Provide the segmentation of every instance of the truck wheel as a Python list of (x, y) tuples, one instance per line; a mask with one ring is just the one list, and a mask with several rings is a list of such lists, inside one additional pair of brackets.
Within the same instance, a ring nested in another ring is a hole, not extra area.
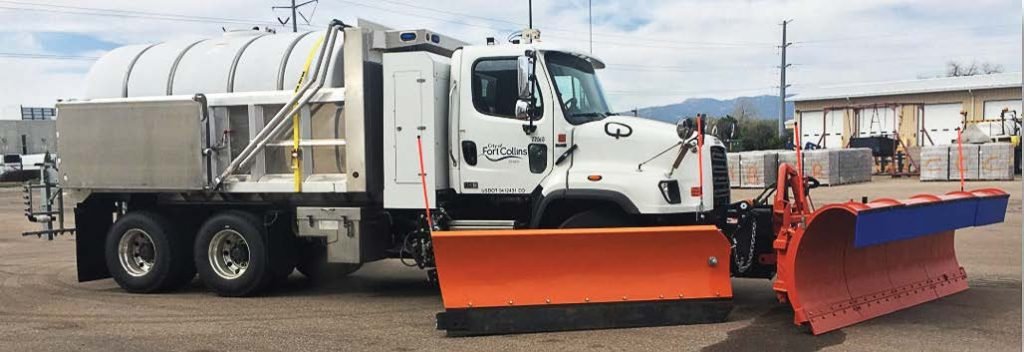
[(596, 228), (619, 227), (626, 227), (633, 226), (636, 224), (624, 214), (622, 212), (603, 209), (593, 209), (574, 214), (561, 223), (560, 228)]
[(108, 233), (105, 244), (106, 262), (107, 268), (118, 285), (127, 291), (135, 293), (148, 293), (177, 288), (190, 281), (195, 275), (195, 268), (189, 259), (191, 252), (189, 240), (192, 236), (185, 236), (176, 225), (159, 214), (147, 211), (136, 211), (122, 216), (112, 227)]
[(303, 249), (302, 257), (299, 261), (296, 267), (306, 278), (312, 282), (317, 283), (344, 277), (360, 269), (363, 264), (333, 263), (326, 263), (326, 248), (320, 244), (308, 244)]
[(249, 213), (238, 211), (227, 211), (208, 219), (200, 229), (195, 242), (194, 250), (194, 262), (201, 279), (206, 286), (219, 295), (235, 297), (254, 295), (274, 280), (275, 272), (269, 257), (269, 249), (266, 245), (267, 232), (260, 219)]

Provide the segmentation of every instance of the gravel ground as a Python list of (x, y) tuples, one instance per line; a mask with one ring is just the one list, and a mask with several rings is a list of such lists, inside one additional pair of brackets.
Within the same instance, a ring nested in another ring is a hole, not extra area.
[[(295, 273), (285, 284), (261, 297), (236, 299), (220, 298), (204, 290), (197, 281), (179, 292), (144, 295), (126, 294), (110, 279), (84, 283), (75, 282), (74, 237), (66, 236), (50, 241), (19, 237), (19, 232), (35, 229), (22, 218), (19, 188), (0, 187), (0, 350), (21, 351), (145, 350), (149, 351), (294, 350), (385, 350), (389, 351), (442, 350), (448, 351), (517, 350), (600, 351), (604, 350), (801, 351), (826, 350), (895, 351), (1021, 350), (1021, 182), (978, 182), (969, 187), (1000, 187), (1012, 193), (1006, 223), (959, 231), (956, 242), (960, 262), (969, 273), (971, 290), (820, 336), (812, 336), (804, 329), (792, 325), (789, 307), (776, 302), (768, 280), (734, 279), (735, 309), (726, 323), (704, 325), (462, 338), (447, 338), (434, 329), (434, 314), (442, 308), (438, 291), (426, 283), (424, 273), (389, 260), (369, 264), (348, 278), (319, 287), (309, 287), (301, 276)], [(816, 204), (857, 199), (863, 196), (905, 197), (919, 193), (945, 193), (957, 186), (953, 183), (922, 183), (914, 179), (875, 178), (872, 183), (818, 189), (814, 193)], [(750, 197), (756, 192), (737, 189), (733, 198)]]

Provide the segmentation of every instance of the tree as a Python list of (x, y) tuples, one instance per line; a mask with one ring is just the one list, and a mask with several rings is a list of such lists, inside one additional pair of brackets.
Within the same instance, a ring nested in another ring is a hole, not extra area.
[(1002, 65), (994, 64), (987, 62), (979, 63), (973, 60), (970, 64), (954, 61), (950, 61), (946, 63), (947, 69), (947, 77), (953, 77), (972, 76), (982, 74), (990, 74), (1003, 72), (1003, 68)]
[(734, 106), (731, 116), (738, 120), (756, 117), (756, 110), (753, 105), (748, 99), (738, 98)]
[(758, 118), (757, 110), (752, 102), (748, 99), (738, 98), (735, 104), (731, 115), (727, 115), (723, 120), (736, 124), (736, 129), (730, 151), (768, 150), (784, 148), (788, 140), (785, 134), (780, 138), (777, 131), (777, 119), (762, 119)]

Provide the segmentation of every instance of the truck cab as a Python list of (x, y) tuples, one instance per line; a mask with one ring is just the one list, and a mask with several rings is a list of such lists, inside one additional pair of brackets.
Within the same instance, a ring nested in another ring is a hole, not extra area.
[[(395, 145), (395, 163), (386, 162), (385, 208), (424, 208), (424, 198), (413, 189), (419, 186), (416, 144), (401, 142), (414, 140), (417, 133), (438, 141), (423, 147), (426, 168), (442, 175), (433, 178), (427, 171), (427, 184), (440, 191), (437, 195), (453, 218), (506, 220), (511, 227), (540, 227), (618, 225), (688, 222), (729, 202), (724, 146), (715, 138), (708, 136), (698, 158), (695, 130), (682, 138), (674, 124), (612, 113), (597, 74), (606, 64), (592, 56), (540, 43), (500, 45), (464, 46), (455, 50), (449, 58), (425, 52), (385, 53), (385, 145)], [(398, 81), (414, 72), (432, 70), (437, 62), (446, 67), (447, 83), (435, 79), (432, 98), (445, 100), (447, 114), (437, 113), (434, 124), (421, 123), (422, 116), (431, 114), (402, 112), (423, 111), (422, 100), (403, 92), (411, 84)], [(430, 198), (431, 208), (438, 205)]]

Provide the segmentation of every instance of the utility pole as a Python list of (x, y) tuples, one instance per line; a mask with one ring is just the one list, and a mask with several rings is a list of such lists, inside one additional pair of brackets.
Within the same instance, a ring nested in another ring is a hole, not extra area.
[(785, 20), (781, 23), (782, 29), (781, 53), (780, 76), (780, 94), (779, 92), (780, 106), (778, 128), (779, 138), (783, 136), (785, 128), (784, 123), (786, 115), (786, 88), (788, 87), (786, 79), (786, 74), (787, 68), (792, 64), (787, 64), (786, 57), (787, 49), (792, 43), (787, 42), (787, 24), (793, 21), (791, 20)]
[(588, 17), (589, 31), (590, 51), (591, 56), (593, 53), (593, 35), (592, 6), (592, 0), (588, 0)]
[(529, 29), (533, 29), (532, 12), (532, 0), (528, 0), (528, 27)]
[(273, 6), (272, 9), (289, 9), (291, 12), (291, 17), (285, 19), (277, 18), (282, 25), (286, 25), (290, 21), (292, 25), (293, 33), (298, 31), (297, 25), (298, 27), (298, 16), (302, 16), (308, 23), (309, 19), (305, 17), (305, 16), (298, 12), (298, 9), (302, 7), (313, 3), (317, 3), (319, 0), (308, 0), (304, 2), (296, 4), (296, 0), (291, 0), (291, 6)]

